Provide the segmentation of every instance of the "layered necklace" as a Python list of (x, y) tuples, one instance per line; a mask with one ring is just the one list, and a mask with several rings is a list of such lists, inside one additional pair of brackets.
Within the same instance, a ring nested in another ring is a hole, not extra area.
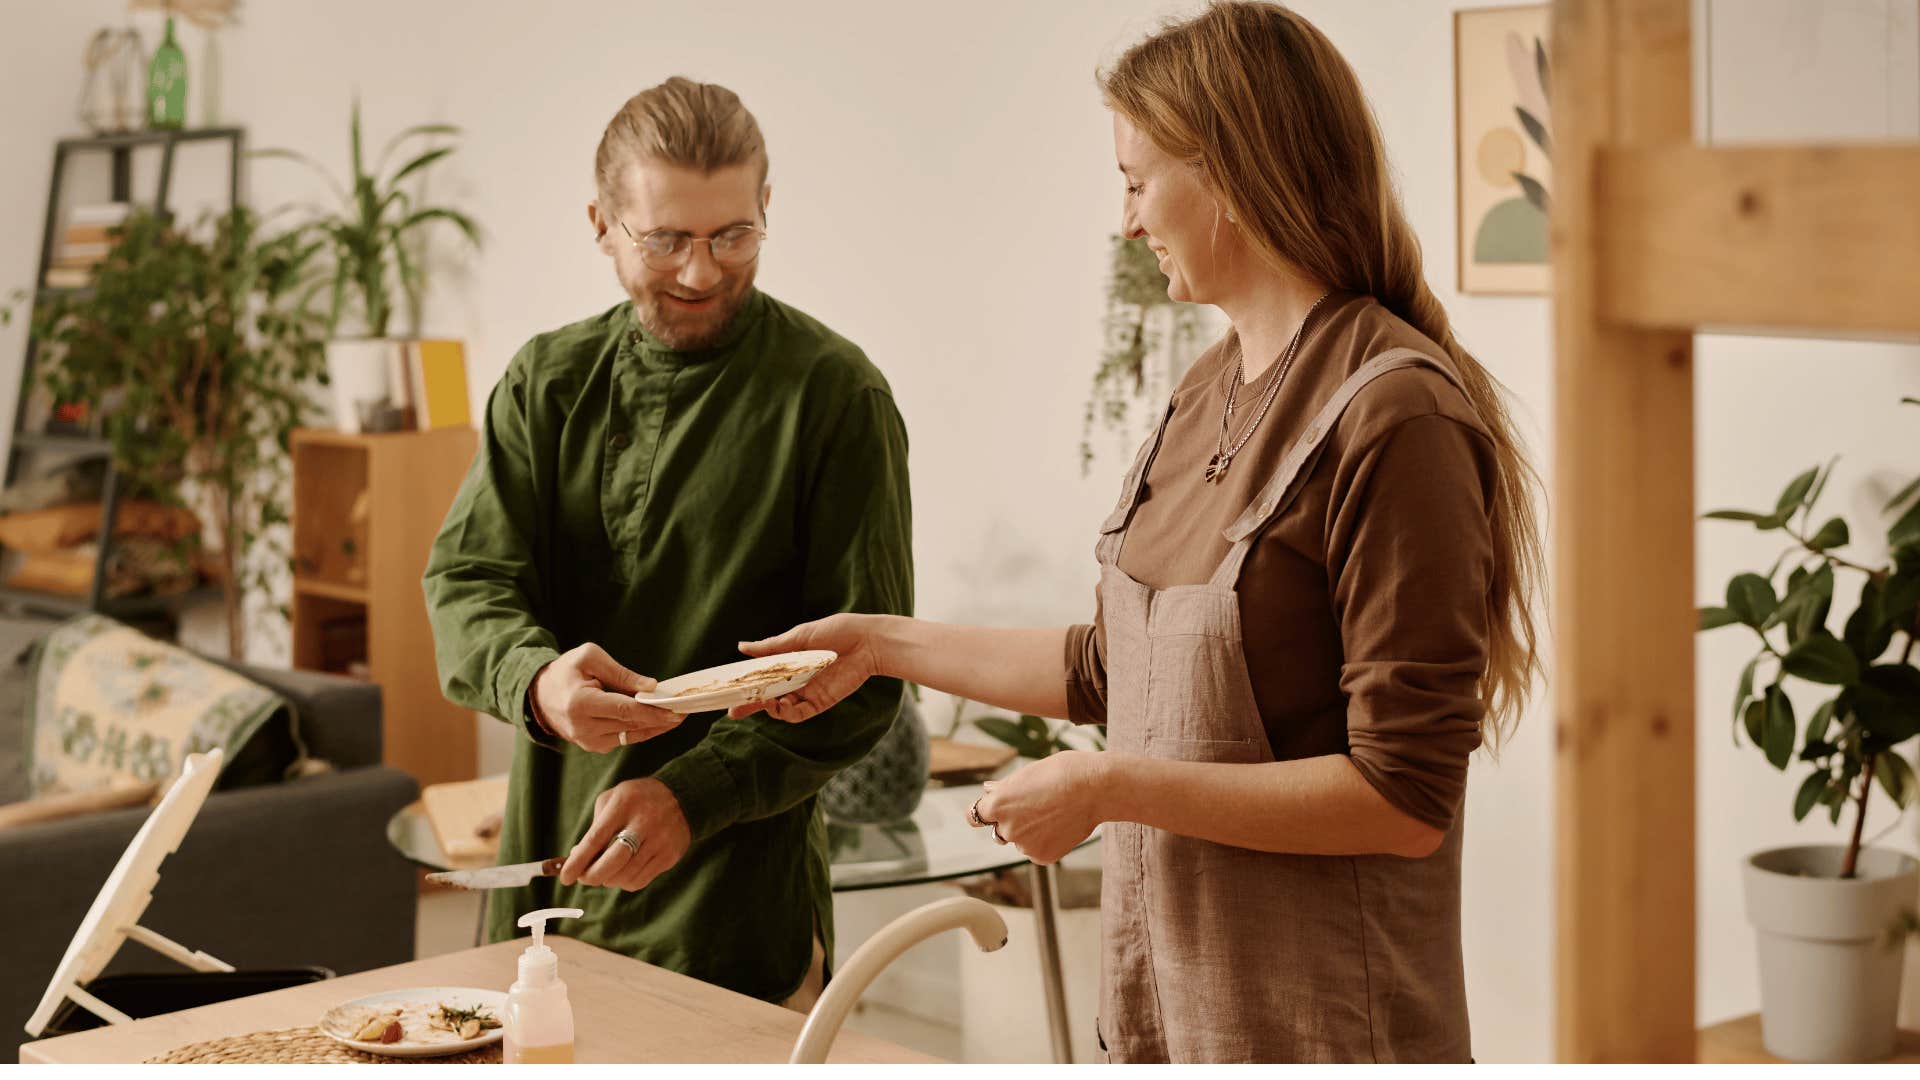
[(1299, 346), (1314, 314), (1331, 293), (1324, 293), (1309, 309), (1284, 352), (1274, 363), (1261, 399), (1258, 411), (1239, 438), (1229, 447), (1228, 442), (1229, 432), (1244, 371), (1244, 356), (1237, 357), (1233, 380), (1228, 390), (1215, 453), (1205, 468), (1204, 479), (1208, 484), (1220, 480), (1228, 470), (1233, 459), (1244, 447), (1260, 424), (1275, 399), (1280, 386), (1293, 363)]

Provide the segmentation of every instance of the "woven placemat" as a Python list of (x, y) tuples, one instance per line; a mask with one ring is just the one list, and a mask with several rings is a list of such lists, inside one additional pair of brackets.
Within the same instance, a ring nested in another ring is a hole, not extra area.
[(228, 1037), (183, 1046), (147, 1060), (151, 1064), (494, 1064), (502, 1062), (502, 1048), (500, 1043), (461, 1053), (439, 1057), (401, 1058), (375, 1055), (356, 1050), (333, 1040), (314, 1027), (300, 1027)]

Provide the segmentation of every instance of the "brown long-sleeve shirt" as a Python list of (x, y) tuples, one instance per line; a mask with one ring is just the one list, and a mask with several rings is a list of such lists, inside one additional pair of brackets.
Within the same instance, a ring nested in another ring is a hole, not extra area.
[[(1255, 542), (1238, 581), (1244, 645), (1255, 696), (1276, 761), (1346, 753), (1364, 777), (1395, 807), (1442, 830), (1450, 828), (1464, 793), (1469, 756), (1478, 745), (1485, 706), (1477, 687), (1487, 662), (1492, 544), (1489, 518), (1496, 472), (1493, 443), (1466, 398), (1439, 373), (1413, 367), (1380, 377), (1354, 399), (1291, 507)], [(1302, 429), (1357, 367), (1390, 348), (1407, 347), (1449, 364), (1445, 351), (1365, 294), (1334, 294), (1317, 312), (1270, 410), (1218, 484), (1202, 481), (1215, 446), (1237, 349), (1230, 340), (1203, 353), (1172, 396), (1172, 415), (1118, 560), (1121, 570), (1154, 589), (1207, 582), (1230, 546), (1222, 533), (1256, 497)], [(1070, 718), (1079, 723), (1104, 723), (1106, 712), (1104, 633), (1097, 606), (1095, 623), (1069, 629), (1066, 654)], [(1238, 393), (1232, 434), (1236, 439), (1257, 410), (1266, 371)]]

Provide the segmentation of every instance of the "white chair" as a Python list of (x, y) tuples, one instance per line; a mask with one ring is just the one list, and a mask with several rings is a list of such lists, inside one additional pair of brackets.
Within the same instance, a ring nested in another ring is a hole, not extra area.
[(892, 921), (861, 946), (834, 977), (810, 1013), (789, 1060), (791, 1064), (821, 1064), (857, 999), (885, 967), (915, 944), (951, 929), (966, 929), (982, 952), (999, 951), (1007, 942), (1007, 927), (1001, 916), (986, 902), (968, 897), (956, 897), (924, 905)]

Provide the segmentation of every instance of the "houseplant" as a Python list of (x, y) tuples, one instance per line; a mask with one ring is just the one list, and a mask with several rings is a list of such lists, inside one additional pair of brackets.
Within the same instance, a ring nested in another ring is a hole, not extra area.
[[(1895, 1045), (1902, 941), (1915, 924), (1914, 905), (1920, 870), (1909, 855), (1861, 845), (1870, 796), (1875, 783), (1902, 809), (1916, 796), (1915, 774), (1900, 749), (1920, 732), (1920, 671), (1912, 663), (1920, 604), (1920, 478), (1887, 502), (1886, 560), (1876, 566), (1836, 553), (1849, 547), (1854, 532), (1836, 515), (1814, 528), (1814, 508), (1834, 468), (1833, 463), (1796, 475), (1770, 511), (1720, 510), (1705, 516), (1779, 533), (1787, 548), (1767, 574), (1739, 573), (1726, 585), (1724, 605), (1699, 610), (1701, 630), (1738, 625), (1757, 638), (1758, 652), (1742, 671), (1733, 705), (1734, 739), (1743, 732), (1775, 769), (1807, 768), (1792, 808), (1796, 821), (1823, 806), (1835, 824), (1852, 812), (1845, 844), (1777, 848), (1752, 855), (1744, 871), (1748, 912), (1758, 935), (1765, 1046), (1775, 1055), (1802, 1060), (1861, 1061), (1886, 1057)], [(1836, 580), (1859, 578), (1860, 597), (1838, 637), (1828, 628)], [(1791, 679), (1831, 696), (1800, 727), (1786, 686)]]
[(460, 135), (460, 129), (450, 124), (419, 124), (395, 134), (369, 168), (363, 150), (359, 101), (352, 104), (349, 133), (350, 184), (342, 185), (316, 160), (291, 149), (261, 150), (255, 156), (299, 161), (320, 176), (338, 200), (337, 209), (318, 213), (307, 227), (315, 231), (323, 247), (330, 302), (327, 309), (327, 362), (333, 385), (338, 420), (345, 430), (387, 430), (410, 425), (402, 415), (406, 383), (395, 384), (394, 373), (404, 371), (406, 338), (389, 337), (395, 317), (404, 304), (407, 336), (418, 336), (426, 275), (425, 241), (429, 227), (444, 222), (477, 249), (480, 243), (480, 229), (463, 213), (450, 207), (420, 204), (405, 182), (424, 178), (428, 170), (454, 152), (455, 146), (424, 146), (421, 141)]
[[(321, 320), (313, 309), (314, 293), (301, 285), (317, 247), (296, 231), (268, 236), (257, 216), (243, 206), (185, 228), (138, 210), (115, 231), (113, 245), (88, 291), (52, 294), (33, 311), (37, 332), (50, 352), (45, 379), (56, 400), (84, 402), (101, 420), (122, 483), (141, 495), (175, 507), (198, 502), (208, 511), (233, 658), (242, 658), (245, 638), (243, 600), (285, 569), (288, 435), (312, 410), (309, 388), (322, 377)], [(195, 547), (203, 538), (190, 535), (183, 546)]]
[(1171, 391), (1168, 380), (1173, 364), (1157, 368), (1149, 361), (1161, 355), (1164, 346), (1185, 354), (1198, 339), (1204, 321), (1199, 307), (1174, 301), (1167, 295), (1168, 281), (1145, 242), (1117, 235), (1112, 236), (1104, 324), (1105, 346), (1084, 413), (1081, 452), (1083, 476), (1087, 473), (1095, 456), (1092, 444), (1097, 423), (1112, 431), (1127, 432), (1132, 402), (1142, 399), (1156, 399)]

